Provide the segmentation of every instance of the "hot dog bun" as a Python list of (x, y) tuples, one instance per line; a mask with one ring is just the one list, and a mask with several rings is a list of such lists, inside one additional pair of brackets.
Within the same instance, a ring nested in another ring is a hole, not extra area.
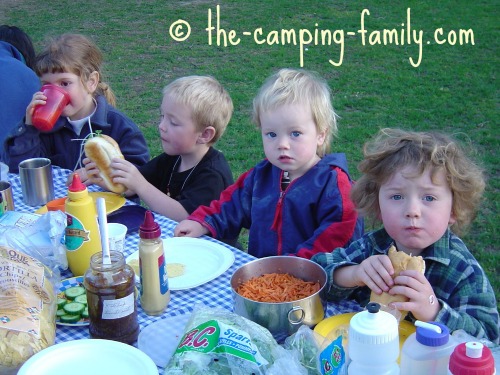
[[(421, 256), (412, 256), (407, 254), (402, 251), (397, 251), (394, 245), (389, 248), (388, 254), (394, 269), (394, 273), (393, 278), (397, 277), (402, 270), (416, 270), (422, 273), (425, 273), (425, 262)], [(379, 303), (382, 306), (387, 306), (393, 302), (405, 302), (409, 300), (406, 297), (401, 295), (391, 295), (385, 292), (379, 295), (372, 291), (371, 294), (370, 301)], [(407, 311), (401, 311), (402, 319), (407, 315)]]
[(120, 194), (126, 191), (125, 185), (117, 184), (113, 183), (111, 176), (112, 169), (111, 169), (110, 165), (113, 158), (120, 158), (124, 159), (119, 146), (116, 141), (107, 135), (100, 134), (89, 139), (85, 143), (84, 150), (87, 157), (95, 163), (100, 171), (99, 175), (102, 178), (107, 189), (113, 192)]

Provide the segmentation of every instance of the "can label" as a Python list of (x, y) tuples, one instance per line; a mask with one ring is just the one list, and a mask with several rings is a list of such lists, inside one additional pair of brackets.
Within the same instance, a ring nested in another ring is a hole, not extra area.
[(67, 213), (67, 226), (65, 232), (65, 243), (67, 251), (75, 251), (79, 249), (84, 243), (90, 240), (89, 233), (85, 228), (82, 222), (77, 218)]

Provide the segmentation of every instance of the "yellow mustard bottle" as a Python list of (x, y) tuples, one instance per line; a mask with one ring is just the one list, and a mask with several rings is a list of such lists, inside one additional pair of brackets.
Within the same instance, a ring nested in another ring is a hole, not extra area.
[(161, 315), (166, 309), (170, 300), (170, 291), (168, 283), (168, 278), (164, 253), (163, 242), (161, 238), (161, 229), (154, 219), (152, 213), (148, 210), (145, 214), (145, 219), (139, 230), (140, 241), (139, 246), (140, 287), (140, 300), (141, 306), (145, 313), (149, 315)]
[(81, 181), (78, 174), (74, 173), (72, 182), (68, 189), (68, 195), (65, 204), (65, 210), (67, 218), (67, 226), (65, 232), (65, 244), (68, 263), (70, 269), (74, 276), (83, 276), (90, 265), (90, 259), (92, 255), (98, 252), (102, 252), (100, 233), (98, 224), (95, 204), (86, 187)]

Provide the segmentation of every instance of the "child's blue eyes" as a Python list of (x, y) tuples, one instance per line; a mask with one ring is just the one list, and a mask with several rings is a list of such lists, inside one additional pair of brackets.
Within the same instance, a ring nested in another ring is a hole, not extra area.
[(276, 137), (276, 133), (272, 132), (270, 132), (265, 135), (270, 138), (274, 138)]
[[(302, 134), (298, 131), (294, 131), (290, 133), (291, 137), (295, 138), (300, 136)], [(265, 133), (266, 137), (272, 138), (276, 138), (277, 136), (278, 135), (274, 132)]]
[[(436, 198), (432, 196), (428, 195), (426, 195), (421, 199), (427, 202), (431, 202), (436, 200)], [(395, 194), (394, 196), (393, 194), (391, 198), (394, 200), (402, 200), (403, 198), (403, 196), (399, 194)]]

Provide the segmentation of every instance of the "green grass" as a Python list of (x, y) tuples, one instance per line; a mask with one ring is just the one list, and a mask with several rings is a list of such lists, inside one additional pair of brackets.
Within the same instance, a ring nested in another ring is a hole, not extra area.
[[(42, 47), (44, 38), (66, 32), (83, 33), (94, 38), (104, 53), (106, 80), (116, 93), (119, 107), (141, 126), (146, 136), (153, 156), (161, 152), (156, 129), (162, 87), (171, 80), (180, 76), (193, 74), (210, 74), (220, 80), (230, 93), (235, 105), (235, 112), (227, 131), (216, 147), (225, 152), (236, 177), (263, 157), (260, 137), (250, 122), (251, 102), (263, 80), (277, 69), (283, 67), (299, 67), (300, 49), (298, 45), (258, 44), (241, 32), (262, 28), (264, 35), (273, 30), (292, 29), (357, 31), (360, 27), (360, 18), (363, 8), (371, 12), (364, 18), (368, 36), (373, 30), (393, 29), (406, 32), (408, 6), (392, 1), (241, 1), (220, 1), (220, 25), (225, 31), (235, 30), (241, 39), (238, 45), (217, 46), (215, 36), (209, 46), (206, 30), (210, 8), (215, 27), (216, 1), (157, 1), (153, 0), (121, 1), (54, 1), (42, 3), (32, 0), (6, 0), (0, 6), (0, 22), (20, 26), (31, 36), (38, 50)], [(485, 198), (477, 217), (467, 234), (463, 238), (486, 271), (500, 300), (499, 239), (497, 230), (500, 186), (498, 112), (498, 85), (496, 81), (496, 68), (499, 64), (498, 51), (498, 8), (493, 0), (471, 2), (446, 0), (441, 2), (421, 1), (411, 7), (411, 28), (424, 31), (423, 58), (418, 68), (410, 66), (409, 57), (416, 59), (419, 52), (417, 44), (362, 45), (360, 35), (350, 36), (345, 33), (343, 63), (337, 67), (330, 64), (327, 60), (340, 61), (340, 44), (322, 45), (309, 44), (304, 51), (304, 68), (316, 71), (328, 80), (334, 93), (334, 106), (341, 117), (339, 138), (333, 141), (332, 150), (347, 153), (353, 177), (358, 177), (357, 164), (361, 159), (361, 147), (381, 127), (399, 127), (417, 130), (440, 130), (455, 135), (475, 149), (474, 156), (486, 171), (488, 182)], [(447, 32), (473, 29), (475, 45), (468, 44), (460, 45), (438, 44), (432, 41), (432, 31), (440, 27)], [(169, 26), (178, 19), (185, 19), (191, 25), (191, 36), (185, 42), (175, 42), (169, 35)]]

